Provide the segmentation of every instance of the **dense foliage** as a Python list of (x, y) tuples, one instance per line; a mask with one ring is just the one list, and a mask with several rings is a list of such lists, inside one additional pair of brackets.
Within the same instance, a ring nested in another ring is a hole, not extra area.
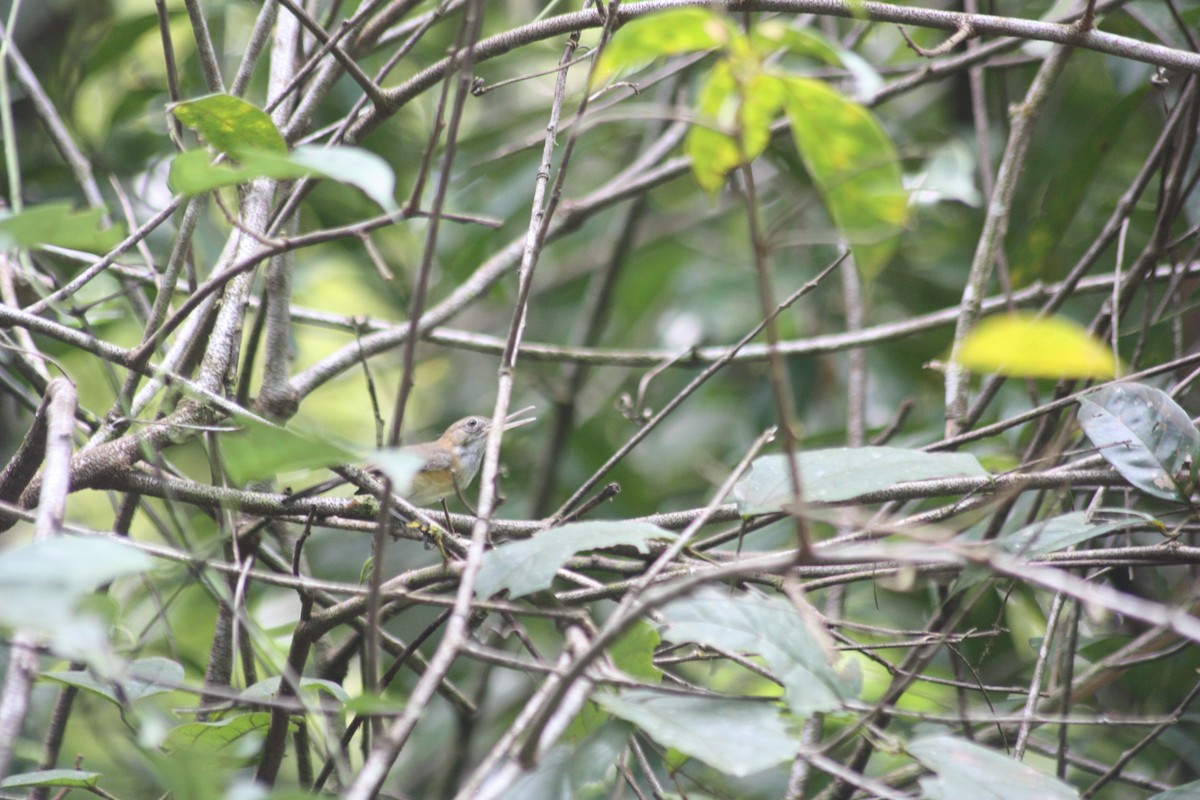
[[(5, 208), (0, 216), (0, 675), (0, 796), (429, 798), (1199, 798), (1197, 531), (1196, 327), (1198, 6), (1115, 0), (1052, 8), (1016, 0), (949, 9), (848, 0), (750, 0), (722, 8), (673, 0), (564, 6), (477, 0), (9, 2), (2, 7), (0, 100)], [(414, 509), (431, 450), (405, 450), (468, 414), (500, 421), (529, 405), (539, 420), (487, 437), (478, 478), (438, 503)]]

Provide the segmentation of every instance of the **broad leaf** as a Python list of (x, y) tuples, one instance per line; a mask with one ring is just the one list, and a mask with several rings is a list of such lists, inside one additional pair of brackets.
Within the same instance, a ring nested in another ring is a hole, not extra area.
[(101, 209), (87, 209), (74, 212), (70, 203), (50, 203), (42, 205), (27, 207), (20, 213), (0, 212), (0, 249), (32, 248), (50, 245), (89, 252), (106, 252), (125, 239), (125, 230), (122, 225), (117, 224), (104, 228), (100, 228), (105, 211)]
[(74, 620), (76, 606), (81, 597), (92, 592), (100, 585), (150, 569), (151, 558), (135, 548), (107, 538), (87, 536), (62, 535), (0, 552), (0, 624), (14, 628), (23, 627), (52, 631)]
[(270, 724), (271, 714), (267, 712), (239, 714), (218, 722), (190, 722), (172, 728), (167, 737), (167, 742), (171, 749), (178, 750), (197, 748), (202, 750), (213, 751), (228, 747), (249, 734), (265, 734)]
[(121, 706), (152, 695), (172, 691), (183, 683), (185, 672), (182, 665), (163, 657), (149, 657), (132, 662), (121, 674), (103, 680), (91, 671), (78, 670), (43, 673), (42, 677), (60, 683), (72, 686)]
[(704, 8), (683, 8), (640, 17), (622, 25), (605, 47), (593, 76), (593, 85), (600, 85), (618, 72), (630, 72), (640, 68), (661, 57), (722, 47), (740, 34), (723, 15)]
[[(893, 447), (863, 447), (803, 451), (798, 456), (801, 488), (805, 502), (839, 502), (888, 488), (903, 482), (955, 477), (984, 477), (988, 475), (974, 456), (966, 453), (932, 453)], [(749, 470), (735, 486), (731, 494), (743, 516), (776, 512), (793, 501), (786, 457), (781, 454), (757, 458)]]
[[(1094, 512), (1073, 512), (1038, 522), (997, 538), (996, 544), (1010, 553), (1031, 557), (1062, 550), (1079, 543), (1107, 534), (1123, 530), (1151, 527), (1162, 529), (1164, 525), (1151, 516), (1140, 512), (1115, 508), (1111, 509), (1100, 509)], [(1104, 519), (1114, 516), (1118, 519)]]
[(1156, 794), (1146, 799), (1148, 800), (1200, 800), (1200, 781), (1194, 781)]
[(646, 542), (652, 539), (673, 539), (676, 534), (649, 523), (596, 521), (575, 523), (539, 532), (530, 539), (501, 545), (486, 553), (475, 586), (475, 594), (483, 599), (507, 588), (513, 598), (549, 588), (557, 571), (571, 556), (580, 551), (615, 547), (620, 545), (635, 546), (641, 552), (647, 552)]
[(698, 122), (690, 127), (685, 143), (685, 151), (692, 160), (693, 175), (702, 188), (713, 194), (719, 189), (730, 171), (743, 164), (751, 162), (763, 152), (770, 139), (770, 125), (781, 110), (784, 97), (784, 84), (779, 78), (760, 72), (735, 80), (733, 68), (728, 61), (722, 61), (713, 68), (700, 88), (697, 103)]
[(241, 431), (221, 435), (220, 445), (229, 477), (236, 484), (243, 485), (249, 481), (272, 477), (280, 473), (344, 463), (354, 459), (354, 455), (346, 449), (329, 442), (309, 437), (288, 429), (270, 426), (248, 419), (240, 419)]
[(532, 772), (524, 775), (507, 790), (506, 796), (514, 798), (535, 798), (539, 800), (572, 800), (590, 795), (586, 790), (600, 786), (619, 759), (628, 739), (627, 725), (608, 724), (593, 733), (577, 746), (561, 744), (551, 749)]
[(322, 147), (304, 145), (293, 149), (288, 158), (292, 163), (308, 168), (325, 177), (356, 187), (383, 209), (390, 212), (398, 209), (395, 200), (395, 175), (388, 162), (376, 154), (364, 149), (346, 146)]
[(803, 56), (831, 66), (842, 66), (842, 58), (835, 46), (814, 30), (792, 28), (778, 19), (770, 19), (755, 26), (749, 34), (751, 44), (758, 53), (765, 55), (781, 49), (792, 55)]
[(181, 123), (194, 130), (213, 148), (228, 155), (234, 155), (247, 150), (262, 150), (283, 153), (287, 153), (287, 146), (270, 116), (264, 111), (242, 99), (226, 94), (213, 94), (193, 100), (172, 104), (168, 109)]
[(73, 788), (90, 789), (96, 787), (101, 773), (67, 769), (50, 769), (10, 775), (0, 782), (0, 788), (66, 787)]
[[(238, 699), (251, 702), (272, 700), (277, 694), (282, 680), (280, 676), (275, 676), (260, 681), (242, 691)], [(342, 686), (332, 681), (322, 679), (301, 677), (300, 682), (301, 691), (307, 689), (326, 693), (333, 697), (343, 704), (350, 702), (350, 696)]]
[(674, 748), (725, 773), (740, 777), (773, 767), (794, 757), (799, 747), (775, 706), (769, 703), (672, 695), (649, 690), (632, 690), (619, 694), (598, 693), (592, 698), (602, 707), (614, 715), (633, 723), (661, 745)]
[[(1050, 169), (1049, 175), (1039, 171), (1038, 184), (1046, 183), (1044, 190), (1039, 186), (1037, 208), (1023, 210), (1030, 218), (1026, 232), (1016, 228), (1020, 221), (1019, 215), (1008, 237), (1016, 245), (1008, 255), (1013, 285), (1022, 286), (1036, 280), (1055, 280), (1074, 259), (1060, 254), (1072, 240), (1068, 234), (1082, 210), (1086, 215), (1087, 203), (1110, 172), (1110, 167), (1103, 166), (1108, 158), (1119, 158), (1122, 151), (1118, 144), (1129, 128), (1136, 125), (1150, 93), (1154, 91), (1149, 84), (1138, 84), (1137, 88), (1104, 108), (1105, 101), (1097, 97), (1089, 123), (1069, 148), (1063, 148), (1059, 156), (1046, 164)], [(1086, 217), (1081, 220), (1081, 227), (1090, 224)]]
[(997, 752), (962, 739), (946, 735), (932, 735), (915, 740), (907, 746), (909, 752), (936, 773), (936, 777), (921, 779), (920, 784), (926, 798), (930, 800), (959, 800), (963, 798), (1002, 800), (1076, 800), (1079, 796), (1075, 789), (1022, 763)]
[(1200, 455), (1200, 435), (1187, 414), (1165, 392), (1143, 384), (1122, 383), (1109, 385), (1080, 398), (1078, 418), (1081, 428), (1107, 461), (1128, 481), (1143, 492), (1167, 500), (1179, 500), (1185, 497), (1191, 482), (1191, 470)]
[(963, 343), (957, 357), (958, 363), (972, 371), (1038, 378), (1113, 378), (1117, 371), (1117, 363), (1110, 348), (1073, 320), (1062, 316), (1044, 317), (1029, 313), (1016, 313), (990, 317), (982, 321)]
[(241, 184), (260, 177), (287, 180), (307, 177), (322, 176), (357, 187), (386, 211), (395, 211), (397, 207), (394, 200), (395, 178), (390, 165), (380, 157), (368, 151), (351, 147), (321, 147), (301, 146), (289, 154), (260, 150), (243, 150), (238, 152), (236, 165), (229, 163), (213, 163), (207, 150), (191, 150), (180, 154), (172, 160), (168, 181), (174, 191), (187, 195), (193, 195), (219, 188)]
[(795, 714), (831, 711), (841, 707), (843, 701), (857, 698), (861, 690), (861, 676), (855, 660), (837, 653), (828, 634), (809, 620), (784, 599), (741, 593), (731, 595), (725, 590), (707, 587), (666, 606), (661, 612), (665, 625), (664, 638), (674, 642), (691, 641), (729, 651), (760, 654), (772, 672), (784, 685), (787, 704)]
[(909, 220), (908, 196), (903, 186), (899, 161), (894, 145), (874, 116), (864, 107), (846, 98), (825, 83), (814, 79), (791, 77), (784, 79), (787, 92), (785, 104), (794, 140), (803, 164), (822, 196), (831, 217), (849, 243), (859, 271), (870, 280), (883, 269), (896, 248), (897, 238)]
[(662, 679), (662, 672), (653, 663), (653, 656), (661, 640), (657, 630), (649, 624), (639, 620), (632, 625), (607, 651), (615, 666), (629, 675), (647, 683), (659, 684)]

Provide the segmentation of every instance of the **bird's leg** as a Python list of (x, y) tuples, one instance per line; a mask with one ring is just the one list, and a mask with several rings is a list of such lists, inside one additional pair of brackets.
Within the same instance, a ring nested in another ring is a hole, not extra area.
[[(455, 492), (458, 498), (463, 504), (471, 515), (478, 517), (478, 514), (466, 499), (457, 481), (455, 481), (454, 484)], [(442, 501), (444, 508), (445, 506), (444, 497)]]
[[(432, 537), (445, 564), (449, 564), (450, 559), (445, 548), (443, 533), (439, 528), (432, 531)], [(440, 501), (445, 519), (445, 532), (453, 531), (449, 510), (446, 502), (443, 497)]]

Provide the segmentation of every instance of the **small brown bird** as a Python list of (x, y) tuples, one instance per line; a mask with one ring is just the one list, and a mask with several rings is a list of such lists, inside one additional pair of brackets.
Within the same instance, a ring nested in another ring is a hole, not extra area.
[[(492, 419), (480, 416), (469, 416), (454, 422), (437, 440), (401, 447), (400, 452), (419, 456), (424, 462), (412, 479), (410, 489), (403, 497), (414, 505), (425, 506), (462, 492), (470, 485), (479, 471), (488, 434), (492, 426)], [(504, 431), (532, 423), (537, 418), (518, 418), (531, 410), (532, 406), (512, 413), (505, 418)]]

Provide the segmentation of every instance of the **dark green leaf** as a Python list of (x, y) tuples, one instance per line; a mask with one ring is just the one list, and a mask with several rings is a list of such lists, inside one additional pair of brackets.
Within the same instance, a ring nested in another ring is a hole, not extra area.
[[(128, 56), (131, 49), (142, 37), (157, 29), (159, 24), (157, 13), (149, 13), (117, 20), (105, 33), (88, 55), (82, 71), (83, 75), (95, 75), (102, 71), (112, 63)], [(181, 10), (167, 14), (169, 19), (174, 20), (187, 15)], [(157, 91), (163, 92), (161, 85)]]
[(649, 690), (632, 690), (619, 694), (598, 693), (593, 699), (609, 712), (636, 725), (657, 742), (700, 760), (725, 773), (740, 777), (773, 767), (794, 757), (799, 747), (782, 718), (777, 707), (769, 703), (672, 695)]
[(1104, 161), (1114, 150), (1114, 146), (1130, 122), (1140, 118), (1150, 86), (1143, 85), (1117, 101), (1089, 124), (1081, 136), (1054, 161), (1055, 170), (1048, 178), (1048, 185), (1027, 234), (1019, 238), (1015, 254), (1010, 257), (1015, 283), (1023, 284), (1036, 279), (1052, 279), (1047, 268), (1092, 189), (1108, 172)]
[[(895, 447), (863, 447), (803, 451), (798, 457), (801, 471), (801, 488), (806, 502), (832, 502), (843, 501), (910, 481), (957, 477), (984, 477), (988, 475), (973, 455), (965, 453), (931, 453)], [(781, 454), (757, 458), (749, 470), (735, 486), (731, 494), (743, 516), (775, 512), (792, 501), (787, 458)]]
[(557, 571), (571, 556), (580, 551), (609, 548), (621, 545), (636, 546), (640, 552), (646, 552), (646, 542), (651, 539), (672, 539), (676, 534), (648, 523), (596, 521), (570, 524), (540, 532), (527, 540), (501, 545), (486, 553), (475, 586), (476, 596), (485, 598), (507, 588), (513, 598), (549, 588)]
[(107, 252), (125, 238), (125, 228), (118, 224), (101, 229), (102, 219), (106, 212), (102, 209), (87, 209), (75, 212), (69, 203), (51, 203), (43, 205), (28, 207), (18, 214), (0, 212), (0, 249), (30, 247), (55, 246), (89, 252)]
[(194, 130), (213, 148), (228, 155), (236, 155), (245, 150), (259, 150), (282, 153), (287, 153), (287, 147), (280, 133), (268, 114), (257, 107), (239, 98), (226, 94), (215, 94), (171, 105), (168, 110), (186, 126)]
[(783, 598), (739, 593), (731, 595), (727, 590), (708, 587), (667, 605), (661, 612), (665, 626), (664, 637), (672, 642), (691, 641), (725, 650), (762, 655), (771, 671), (783, 683), (787, 704), (796, 715), (839, 709), (844, 701), (857, 698), (861, 690), (861, 677), (856, 660), (837, 653), (827, 633)]
[(917, 739), (908, 745), (908, 751), (936, 773), (936, 777), (920, 779), (921, 786), (928, 800), (959, 800), (963, 798), (995, 798), (999, 800), (1077, 800), (1078, 792), (1065, 784), (1026, 765), (985, 747), (948, 735), (934, 735)]
[(1143, 492), (1167, 500), (1182, 500), (1190, 483), (1190, 472), (1200, 453), (1200, 435), (1187, 414), (1165, 392), (1143, 384), (1121, 383), (1106, 386), (1081, 398), (1078, 416), (1081, 428), (1107, 461), (1128, 481)]

